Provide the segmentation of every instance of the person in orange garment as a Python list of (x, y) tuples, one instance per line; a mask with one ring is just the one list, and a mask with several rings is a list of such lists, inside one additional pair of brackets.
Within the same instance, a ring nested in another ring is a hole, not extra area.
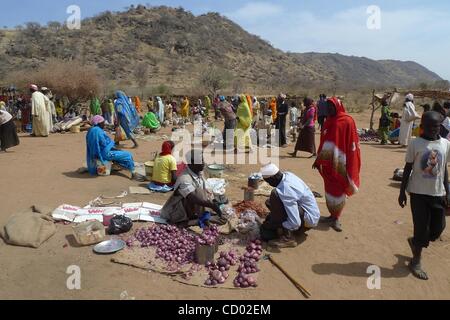
[(139, 97), (137, 96), (135, 96), (134, 99), (134, 104), (138, 113), (141, 113), (142, 111), (141, 106), (141, 102)]
[(270, 104), (270, 108), (272, 112), (272, 122), (274, 123), (277, 118), (277, 102), (275, 96), (273, 99), (272, 97)]

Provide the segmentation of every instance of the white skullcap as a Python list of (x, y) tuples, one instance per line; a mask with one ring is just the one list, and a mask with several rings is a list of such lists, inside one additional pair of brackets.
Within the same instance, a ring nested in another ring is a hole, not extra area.
[(46, 91), (49, 89), (46, 87), (41, 87), (41, 91)]
[(271, 163), (261, 168), (261, 174), (264, 178), (271, 177), (275, 175), (280, 171), (278, 167), (274, 164)]
[(32, 84), (31, 83), (30, 88), (36, 91), (38, 90), (38, 86), (34, 84)]
[(406, 95), (406, 99), (410, 101), (413, 101), (414, 99), (414, 95), (410, 93)]

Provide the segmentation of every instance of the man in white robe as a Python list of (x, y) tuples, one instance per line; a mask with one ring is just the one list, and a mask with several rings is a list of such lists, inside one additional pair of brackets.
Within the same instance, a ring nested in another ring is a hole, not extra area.
[(416, 111), (413, 101), (414, 101), (414, 96), (411, 94), (406, 95), (406, 99), (403, 110), (403, 114), (402, 116), (399, 137), (399, 144), (403, 147), (407, 147), (411, 138), (413, 126), (415, 120), (420, 119), (420, 117)]
[[(52, 95), (50, 91), (47, 87), (42, 87), (40, 91), (44, 94), (44, 97), (46, 105), (46, 109), (49, 114), (49, 124), (50, 132), (52, 132), (54, 124), (53, 119), (53, 114), (57, 115), (56, 114), (56, 110), (55, 107), (53, 103), (50, 99), (51, 99)], [(52, 104), (53, 106), (53, 111), (52, 108)]]
[(31, 112), (32, 116), (32, 128), (33, 130), (32, 135), (39, 137), (47, 137), (50, 132), (50, 122), (49, 117), (50, 113), (48, 111), (48, 106), (46, 102), (44, 94), (38, 91), (38, 87), (35, 85), (30, 85), (30, 92), (32, 93), (31, 100), (32, 108)]

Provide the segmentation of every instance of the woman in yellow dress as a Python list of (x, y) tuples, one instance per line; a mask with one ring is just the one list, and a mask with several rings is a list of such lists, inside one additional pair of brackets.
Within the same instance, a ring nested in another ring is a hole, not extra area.
[(237, 110), (237, 124), (235, 132), (235, 139), (236, 145), (238, 150), (242, 150), (246, 147), (251, 147), (250, 132), (252, 121), (252, 115), (249, 107), (247, 101), (247, 97), (243, 94), (239, 96), (239, 104)]
[(189, 113), (190, 103), (187, 96), (182, 100), (181, 109), (181, 115), (184, 121), (186, 121), (189, 117)]

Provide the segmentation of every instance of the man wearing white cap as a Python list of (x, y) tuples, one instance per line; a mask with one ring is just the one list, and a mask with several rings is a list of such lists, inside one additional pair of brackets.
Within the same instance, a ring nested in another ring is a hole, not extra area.
[(420, 119), (420, 118), (416, 111), (414, 104), (414, 97), (411, 93), (405, 96), (405, 101), (401, 123), (399, 137), (399, 144), (404, 148), (408, 146), (411, 138), (414, 121)]
[(281, 172), (277, 166), (273, 164), (268, 164), (261, 169), (261, 173), (265, 181), (274, 188), (266, 204), (270, 211), (270, 213), (261, 227), (261, 238), (265, 241), (269, 241), (269, 245), (281, 248), (286, 247), (295, 247), (297, 244), (293, 233), (298, 230), (306, 231), (317, 226), (320, 218), (320, 211), (314, 196), (309, 187), (299, 178), (294, 174), (290, 172)]
[(40, 137), (48, 137), (50, 130), (50, 120), (49, 118), (50, 114), (48, 111), (46, 103), (46, 99), (43, 93), (39, 91), (37, 85), (30, 85), (30, 91), (32, 95), (31, 98), (32, 109), (31, 113), (33, 118), (32, 121), (32, 135)]

